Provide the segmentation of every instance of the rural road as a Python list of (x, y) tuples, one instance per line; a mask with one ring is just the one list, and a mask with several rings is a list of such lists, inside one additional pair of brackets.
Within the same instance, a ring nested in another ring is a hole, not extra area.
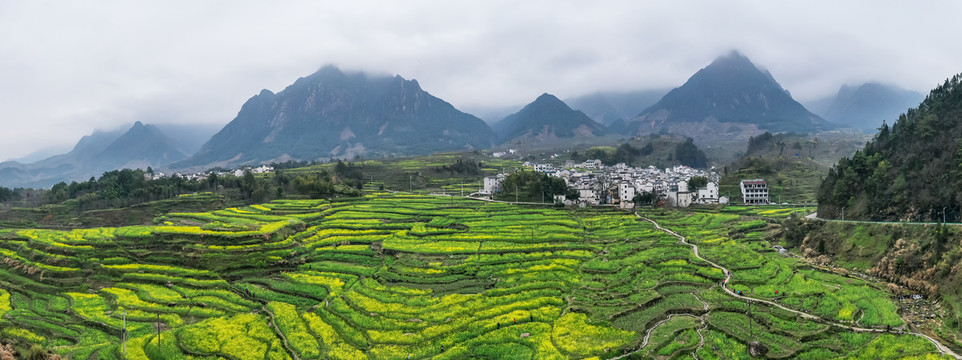
[[(827, 219), (818, 217), (818, 213), (816, 212), (805, 216), (806, 219), (828, 222), (850, 223), (857, 224), (880, 224), (903, 225), (939, 225), (939, 222), (914, 222), (892, 221), (880, 221), (858, 220)], [(950, 226), (962, 226), (962, 223), (956, 223), (948, 222), (943, 225)]]
[[(651, 219), (643, 217), (636, 212), (638, 217), (653, 224), (655, 228), (678, 238), (683, 243), (691, 247), (695, 257), (721, 270), (726, 274), (725, 283), (727, 284), (731, 277), (731, 272), (727, 269), (711, 261), (701, 257), (699, 254), (697, 245), (687, 242), (687, 239), (671, 230), (661, 226), (655, 221)], [(722, 286), (725, 292), (732, 296), (748, 301), (763, 303), (797, 314), (805, 318), (818, 321), (820, 317), (797, 310), (787, 308), (779, 304), (770, 301), (748, 297), (738, 294), (726, 286)], [(943, 355), (949, 355), (957, 359), (962, 359), (959, 355), (940, 342), (933, 338), (924, 334), (912, 332), (906, 333), (907, 334), (923, 337), (934, 344)], [(901, 334), (896, 331), (886, 331), (885, 329), (865, 328), (855, 327), (829, 321), (825, 319), (821, 319), (821, 322), (834, 326), (854, 331), (863, 332), (889, 332), (895, 334)]]

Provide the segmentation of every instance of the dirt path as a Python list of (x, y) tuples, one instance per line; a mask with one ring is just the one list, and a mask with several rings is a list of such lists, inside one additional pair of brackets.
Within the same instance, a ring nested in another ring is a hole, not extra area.
[[(882, 333), (886, 332), (894, 334), (906, 334), (918, 336), (925, 338), (935, 345), (942, 355), (949, 355), (958, 359), (962, 359), (959, 355), (940, 342), (927, 335), (915, 332), (910, 332), (904, 333), (897, 331), (888, 331), (884, 329), (868, 328), (861, 328), (833, 322), (805, 312), (787, 308), (779, 304), (766, 300), (758, 299), (738, 294), (724, 285), (725, 292), (734, 297), (748, 301), (762, 303), (782, 309), (799, 315), (805, 318), (821, 322), (833, 326), (860, 332), (873, 332)], [(691, 247), (695, 257), (721, 270), (726, 274), (725, 283), (727, 284), (731, 277), (731, 272), (727, 269), (711, 261), (701, 257), (698, 252), (698, 246), (688, 242), (686, 238), (669, 229), (662, 227), (655, 221), (651, 219), (643, 217), (636, 213), (638, 217), (653, 224), (655, 228), (678, 238), (682, 243)]]
[(661, 325), (670, 320), (675, 314), (670, 314), (667, 319), (662, 320), (655, 324), (650, 328), (646, 331), (646, 334), (640, 347), (641, 348), (645, 348), (649, 342), (650, 336), (653, 330), (657, 328)]
[(279, 337), (282, 341), (282, 345), (287, 353), (295, 360), (300, 360), (298, 354), (290, 345), (285, 335), (281, 330), (278, 324), (274, 314), (265, 304), (262, 308), (269, 316), (272, 330), (274, 330)]
[(692, 356), (696, 358), (695, 353), (704, 346), (705, 341), (701, 331), (707, 327), (707, 323), (703, 317), (694, 314), (686, 313), (682, 313), (680, 314), (670, 314), (667, 318), (656, 323), (652, 327), (647, 330), (645, 336), (641, 345), (635, 350), (610, 359), (608, 360), (618, 360), (637, 353), (648, 350), (647, 347), (652, 331), (656, 329), (676, 316), (689, 316), (698, 319), (702, 322), (703, 326), (696, 331), (700, 339), (698, 347), (692, 352)]
[(701, 332), (707, 328), (707, 322), (705, 322), (703, 327), (699, 328), (697, 331), (697, 333), (699, 337), (699, 342), (698, 346), (691, 354), (691, 355), (694, 359), (698, 360), (697, 353), (700, 350), (704, 347), (705, 343), (705, 339), (703, 333)]

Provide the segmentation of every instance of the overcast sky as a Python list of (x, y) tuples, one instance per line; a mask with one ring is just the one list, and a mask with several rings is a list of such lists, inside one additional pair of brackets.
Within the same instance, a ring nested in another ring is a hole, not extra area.
[(378, 1), (26, 1), (0, 0), (0, 159), (14, 158), (51, 146), (71, 147), (82, 135), (134, 122), (227, 124), (247, 99), (265, 88), (277, 91), (326, 64), (417, 79), (424, 89), (458, 107), (498, 106), (528, 103), (545, 91), (564, 98), (602, 90), (626, 90), (675, 87), (720, 55), (735, 48), (766, 69), (801, 102), (831, 95), (842, 85), (880, 80), (924, 93), (962, 69), (962, 52), (955, 23), (962, 12), (962, 2), (954, 1), (514, 1)]

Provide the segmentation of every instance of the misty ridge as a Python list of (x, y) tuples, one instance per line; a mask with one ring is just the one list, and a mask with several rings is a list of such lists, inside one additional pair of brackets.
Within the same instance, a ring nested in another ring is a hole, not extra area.
[(809, 103), (815, 113), (793, 99), (769, 71), (761, 69), (738, 51), (728, 52), (697, 72), (682, 85), (672, 90), (653, 90), (594, 92), (563, 101), (547, 93), (523, 107), (473, 108), (486, 119), (464, 112), (423, 90), (418, 82), (401, 77), (344, 71), (330, 64), (276, 93), (265, 89), (242, 105), (236, 117), (225, 126), (144, 124), (140, 122), (110, 132), (96, 131), (80, 140), (70, 152), (30, 162), (8, 161), (0, 164), (0, 185), (14, 187), (48, 187), (59, 182), (82, 181), (108, 170), (131, 168), (197, 172), (216, 167), (225, 168), (299, 160), (318, 160), (391, 157), (426, 154), (439, 151), (477, 150), (526, 144), (563, 146), (567, 143), (604, 138), (641, 136), (665, 132), (693, 138), (697, 144), (710, 146), (720, 141), (743, 140), (763, 132), (807, 133), (846, 128), (869, 132), (919, 101), (921, 94), (871, 82), (857, 87), (843, 86), (835, 96)]

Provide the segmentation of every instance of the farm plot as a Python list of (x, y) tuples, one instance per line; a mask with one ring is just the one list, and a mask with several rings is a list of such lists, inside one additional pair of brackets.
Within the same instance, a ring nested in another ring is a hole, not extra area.
[(903, 322), (896, 312), (896, 306), (883, 286), (860, 279), (840, 276), (810, 269), (796, 259), (784, 256), (770, 248), (759, 231), (771, 225), (760, 219), (747, 219), (725, 214), (697, 213), (690, 216), (677, 212), (673, 213), (652, 213), (650, 217), (671, 228), (699, 246), (704, 257), (732, 270), (732, 279), (728, 285), (731, 289), (760, 298), (775, 301), (784, 305), (829, 319), (855, 325), (885, 328), (903, 326)]
[[(762, 340), (774, 356), (853, 355), (863, 347), (884, 355), (904, 339), (913, 355), (938, 353), (934, 347), (909, 336), (855, 333), (803, 319), (776, 307), (747, 304), (721, 291), (722, 271), (695, 257), (689, 247), (632, 214), (611, 210), (570, 210), (491, 203), (459, 198), (379, 193), (349, 200), (287, 200), (205, 213), (172, 213), (157, 219), (155, 226), (58, 231), (29, 229), (0, 233), (0, 340), (25, 348), (34, 343), (71, 358), (129, 359), (461, 359), (470, 358), (525, 359), (610, 358), (630, 352), (636, 357), (678, 357), (694, 353), (700, 358), (742, 357), (749, 341)], [(880, 327), (902, 324), (884, 291), (873, 284), (817, 272), (769, 250), (763, 234), (774, 225), (763, 217), (743, 218), (740, 214), (660, 212), (647, 214), (701, 245), (705, 256), (736, 271), (731, 287), (835, 320)], [(859, 339), (855, 346), (836, 340), (844, 335)], [(119, 340), (125, 330), (128, 340), (124, 347)]]

